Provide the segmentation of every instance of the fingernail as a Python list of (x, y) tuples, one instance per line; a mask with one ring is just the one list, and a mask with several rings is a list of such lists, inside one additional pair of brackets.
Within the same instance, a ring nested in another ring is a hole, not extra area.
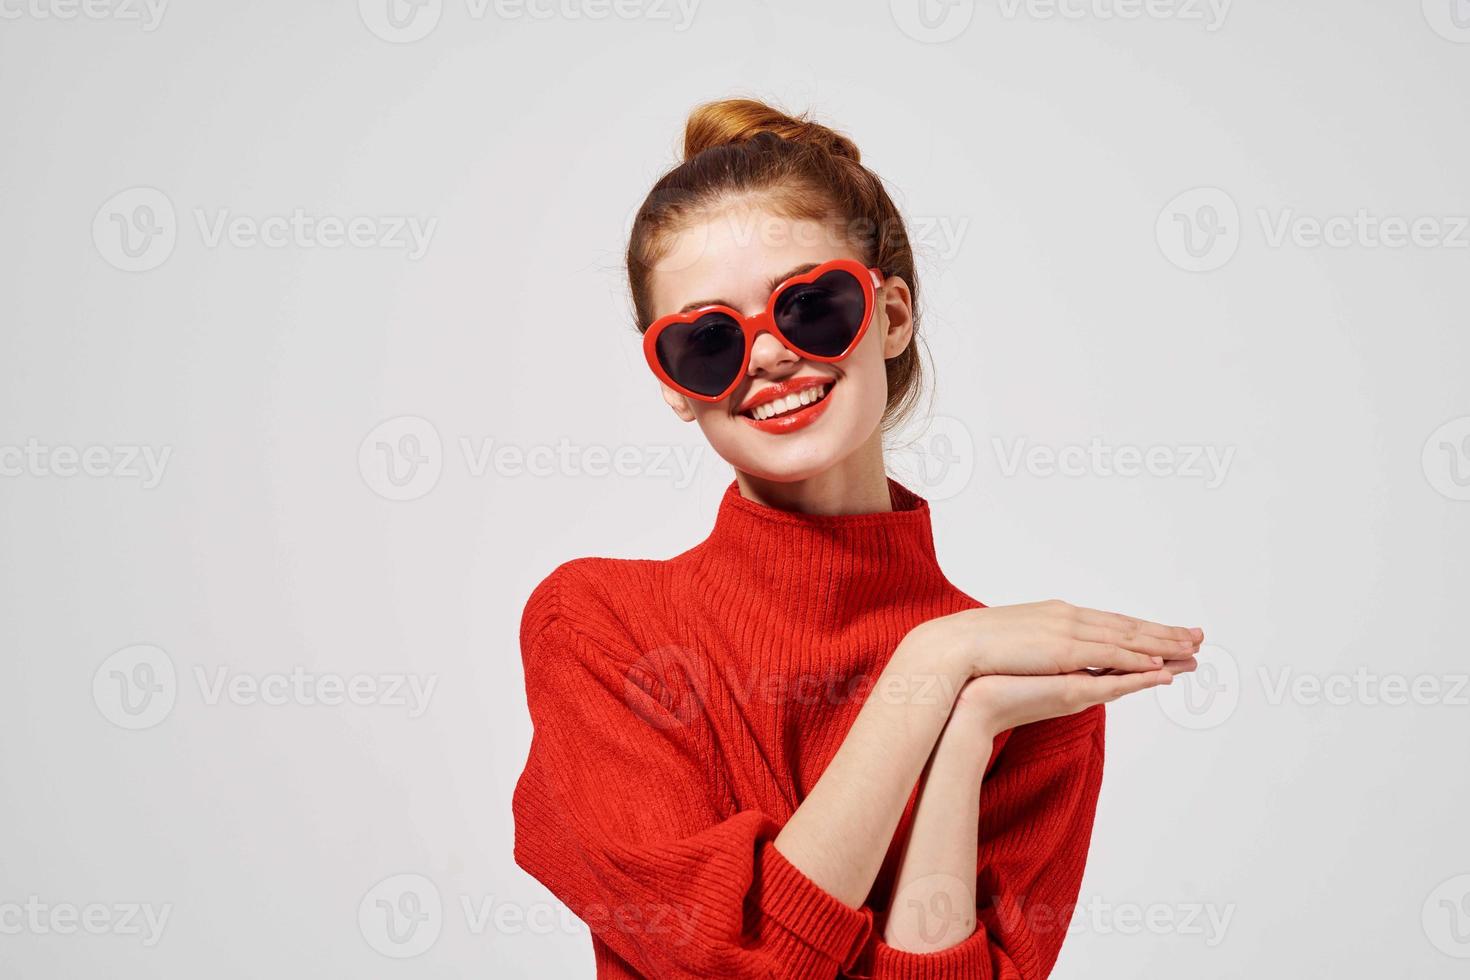
[(1203, 635), (1202, 629), (1195, 627), (1197, 628), (1191, 628), (1190, 631), (1195, 636), (1197, 640), (1202, 639)]
[(1153, 666), (1163, 666), (1163, 658), (1158, 656), (1151, 656), (1150, 660)]

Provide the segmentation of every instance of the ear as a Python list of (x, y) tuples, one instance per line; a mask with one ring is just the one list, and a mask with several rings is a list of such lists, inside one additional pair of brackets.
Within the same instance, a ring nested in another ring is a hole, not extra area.
[(881, 326), (884, 332), (883, 345), (885, 360), (895, 358), (906, 349), (912, 340), (914, 329), (912, 306), (912, 295), (906, 282), (899, 276), (890, 276), (884, 281), (878, 303), (883, 313), (883, 321), (875, 326)]
[(689, 422), (694, 420), (696, 416), (687, 397), (681, 393), (660, 382), (661, 395), (666, 403), (682, 421)]

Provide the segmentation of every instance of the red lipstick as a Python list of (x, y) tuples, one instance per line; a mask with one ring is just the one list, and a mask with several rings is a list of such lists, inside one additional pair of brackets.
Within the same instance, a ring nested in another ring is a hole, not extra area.
[[(741, 404), (737, 413), (742, 420), (761, 431), (776, 434), (785, 434), (805, 427), (816, 421), (826, 410), (837, 379), (827, 376), (803, 376), (771, 384), (748, 396)], [(829, 390), (820, 400), (771, 418), (759, 420), (744, 414), (759, 406), (811, 388), (826, 386)]]

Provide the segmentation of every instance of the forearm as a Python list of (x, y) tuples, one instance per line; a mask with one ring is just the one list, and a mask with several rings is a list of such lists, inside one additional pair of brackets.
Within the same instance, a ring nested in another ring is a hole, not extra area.
[(959, 689), (970, 675), (965, 666), (952, 663), (935, 646), (910, 635), (897, 648), (825, 771), (773, 842), (786, 859), (832, 895), (854, 907), (861, 906), (869, 894), (914, 787), (945, 726)]
[[(1014, 670), (1028, 676), (1010, 677), (988, 707), (985, 730), (999, 732), (1031, 720), (1079, 711), (1091, 704), (1168, 680), (1164, 657), (1190, 663), (1202, 635), (1191, 639), (1188, 631), (1054, 601), (1023, 606), (973, 609), (934, 619), (913, 628), (899, 645), (830, 765), (773, 842), (786, 859), (829, 893), (852, 906), (859, 906), (870, 892), (909, 797), (944, 728), (960, 689), (976, 675), (1005, 675)], [(1081, 672), (1084, 667), (1107, 667), (1130, 674), (1095, 677)]]
[(973, 933), (976, 923), (977, 839), (981, 783), (992, 746), (992, 737), (957, 716), (951, 716), (924, 773), (913, 821), (895, 878), (883, 942), (898, 949), (914, 952), (934, 952), (959, 944)]

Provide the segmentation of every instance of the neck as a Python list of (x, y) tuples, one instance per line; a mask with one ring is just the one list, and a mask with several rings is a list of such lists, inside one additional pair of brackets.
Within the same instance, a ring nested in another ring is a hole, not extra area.
[(838, 628), (859, 618), (886, 613), (919, 598), (954, 591), (937, 564), (932, 538), (928, 502), (884, 474), (879, 505), (863, 510), (818, 513), (780, 508), (750, 498), (741, 493), (738, 479), (729, 484), (721, 500), (712, 531), (704, 541), (682, 557), (692, 562), (691, 570), (709, 585), (708, 598), (724, 606), (778, 619), (783, 629)]
[(818, 515), (864, 514), (892, 509), (890, 489), (883, 462), (881, 433), (876, 431), (873, 438), (835, 465), (805, 479), (787, 482), (780, 482), (737, 470), (736, 483), (742, 496), (757, 503), (780, 510)]

